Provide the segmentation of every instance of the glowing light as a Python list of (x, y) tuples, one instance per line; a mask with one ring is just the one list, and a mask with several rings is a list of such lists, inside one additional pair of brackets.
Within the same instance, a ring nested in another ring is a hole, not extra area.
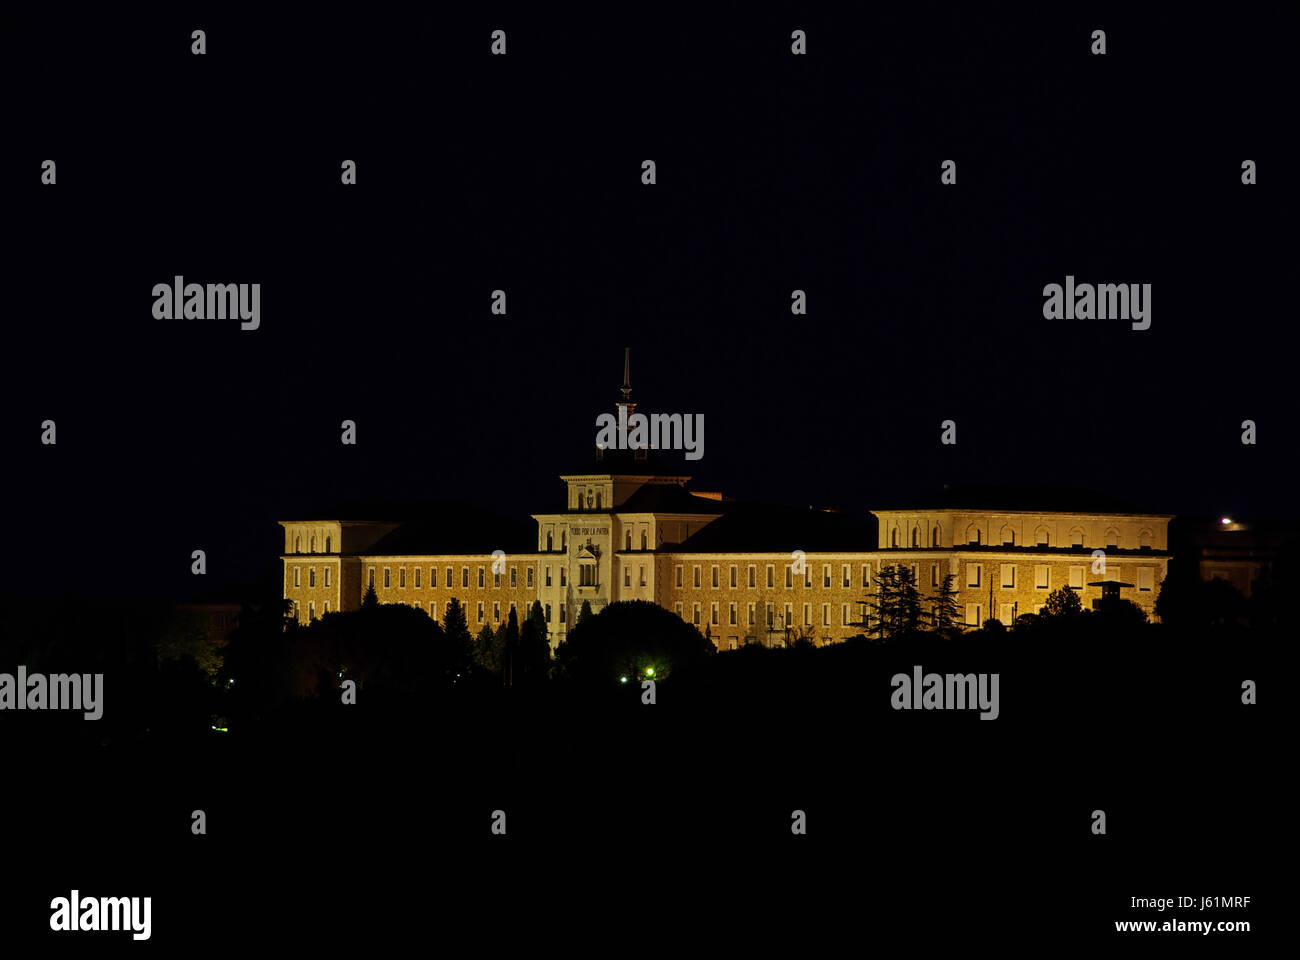
[(627, 676), (621, 676), (620, 678), (620, 682), (622, 683), (626, 683), (629, 681), (628, 680)]
[(646, 676), (653, 677), (655, 672), (653, 668), (647, 668), (646, 672)]
[(1221, 520), (1221, 524), (1228, 525), (1232, 523), (1231, 519), (1227, 517), (1223, 517)]

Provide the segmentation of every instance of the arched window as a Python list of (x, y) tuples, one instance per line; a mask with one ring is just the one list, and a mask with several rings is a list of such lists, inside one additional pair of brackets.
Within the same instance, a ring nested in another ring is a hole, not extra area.
[(914, 548), (919, 548), (920, 532), (918, 527), (914, 527), (911, 536), (911, 546)]
[(1001, 531), (1000, 538), (1002, 545), (1014, 545), (1015, 541), (1015, 537), (1014, 530), (1008, 525), (1004, 525)]
[(310, 538), (310, 552), (314, 554), (316, 551), (316, 538), (314, 534)]
[(546, 549), (549, 553), (553, 551), (553, 534), (549, 531), (546, 536)]
[(899, 544), (899, 530), (895, 527), (891, 532), (891, 547), (897, 548)]
[(595, 498), (595, 505), (597, 510), (602, 509), (602, 492), (598, 491), (597, 490)]
[(1105, 546), (1108, 548), (1117, 548), (1118, 544), (1118, 532), (1114, 527), (1107, 529), (1105, 536)]
[(648, 548), (648, 532), (644, 530), (641, 533), (641, 550), (646, 551)]
[(632, 549), (632, 533), (629, 529), (626, 534), (626, 550), (630, 552)]
[(1082, 547), (1084, 542), (1084, 532), (1081, 527), (1076, 526), (1070, 530), (1071, 547)]
[(1050, 545), (1049, 540), (1049, 529), (1046, 525), (1041, 525), (1036, 528), (1035, 537), (1036, 545), (1045, 547)]
[(941, 538), (940, 527), (936, 525), (932, 531), (932, 547), (937, 548), (941, 546)]
[(981, 531), (974, 523), (968, 526), (966, 533), (966, 541), (968, 544), (977, 545), (981, 543)]
[(332, 552), (332, 536), (327, 535), (325, 539), (325, 552), (328, 554)]
[(1139, 547), (1144, 550), (1151, 549), (1152, 534), (1150, 530), (1142, 530), (1139, 535)]
[(297, 536), (295, 539), (294, 553), (301, 553), (301, 536)]

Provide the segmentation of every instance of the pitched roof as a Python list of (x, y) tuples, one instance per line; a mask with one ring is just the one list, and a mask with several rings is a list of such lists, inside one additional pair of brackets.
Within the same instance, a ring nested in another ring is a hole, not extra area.
[(809, 552), (845, 551), (870, 551), (877, 548), (877, 530), (874, 518), (835, 512), (747, 502), (721, 504), (727, 508), (725, 514), (675, 547), (679, 552), (782, 552), (798, 550)]

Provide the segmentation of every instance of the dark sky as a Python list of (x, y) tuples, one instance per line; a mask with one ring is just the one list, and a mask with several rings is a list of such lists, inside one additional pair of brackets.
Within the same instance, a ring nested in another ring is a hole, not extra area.
[[(191, 589), (189, 551), (207, 549), (212, 588), (275, 574), (279, 520), (359, 497), (463, 499), (526, 515), (562, 493), (557, 476), (591, 451), (597, 414), (614, 409), (624, 346), (632, 347), (634, 396), (643, 411), (705, 414), (705, 459), (688, 466), (699, 487), (746, 498), (869, 510), (961, 482), (1087, 486), (1161, 511), (1269, 515), (1290, 511), (1295, 441), (1295, 303), (1293, 58), (1295, 11), (1151, 17), (1085, 3), (1005, 19), (973, 6), (890, 11), (650, 4), (623, 14), (486, 6), (472, 13), (306, 15), (106, 11), (86, 17), (7, 11), (0, 22), (0, 73), (6, 96), (0, 192), (5, 240), (3, 434), (9, 592), (179, 593)], [(192, 282), (261, 282), (262, 329), (241, 333), (237, 321), (154, 320), (151, 287), (179, 273)], [(1081, 282), (1152, 283), (1152, 329), (1135, 333), (1124, 320), (1044, 321), (1042, 287), (1070, 274)], [(508, 56), (489, 56), (490, 32), (507, 30)], [(809, 316), (790, 315), (792, 289), (808, 291)], [(807, 30), (809, 55), (791, 56), (790, 31)], [(492, 289), (507, 291), (508, 316), (489, 315)], [(358, 162), (358, 186), (339, 184), (341, 160)], [(358, 422), (358, 446), (339, 444), (342, 419)], [(940, 421), (958, 422), (958, 445), (940, 446)], [(1107, 30), (1108, 55), (1090, 56), (1090, 32)], [(57, 420), (57, 447), (39, 445), (43, 419)], [(57, 186), (39, 184), (41, 160), (57, 160)], [(942, 160), (958, 161), (958, 185), (940, 186)], [(1241, 160), (1258, 162), (1258, 186), (1240, 184)], [(1244, 418), (1258, 422), (1258, 446), (1239, 443)], [(208, 54), (190, 55), (192, 29), (206, 29)], [(658, 184), (640, 184), (642, 160), (657, 162)]]

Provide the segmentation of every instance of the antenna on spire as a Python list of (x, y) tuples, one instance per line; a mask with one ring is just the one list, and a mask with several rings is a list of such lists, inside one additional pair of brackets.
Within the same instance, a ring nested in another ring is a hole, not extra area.
[(625, 347), (625, 355), (623, 384), (621, 391), (624, 402), (628, 402), (630, 397), (631, 390), (630, 381), (630, 347)]

